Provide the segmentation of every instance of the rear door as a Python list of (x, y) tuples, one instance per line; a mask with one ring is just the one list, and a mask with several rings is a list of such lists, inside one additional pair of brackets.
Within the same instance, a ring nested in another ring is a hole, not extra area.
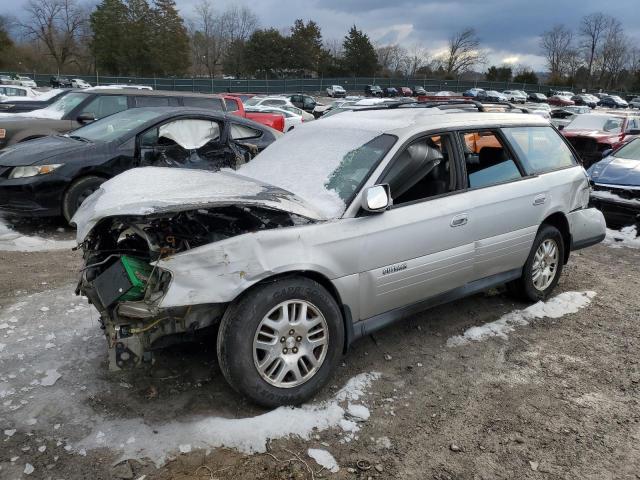
[(464, 158), (464, 181), (473, 219), (470, 229), (475, 241), (474, 280), (522, 267), (526, 260), (539, 224), (537, 210), (543, 208), (548, 193), (539, 178), (525, 172), (513, 152), (498, 129), (477, 129), (459, 132), (457, 136)]

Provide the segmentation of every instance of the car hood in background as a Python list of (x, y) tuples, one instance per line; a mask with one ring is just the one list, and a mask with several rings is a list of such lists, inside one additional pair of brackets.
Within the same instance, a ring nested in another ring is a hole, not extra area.
[(8, 147), (0, 151), (0, 166), (26, 166), (33, 165), (56, 157), (56, 163), (65, 163), (69, 155), (83, 149), (86, 150), (94, 148), (94, 144), (74, 139), (60, 135), (55, 135), (31, 140)]
[(632, 186), (640, 187), (640, 161), (611, 157), (594, 165), (593, 169), (594, 175), (597, 171), (597, 175), (592, 178), (596, 183), (601, 184)]
[(290, 192), (226, 170), (217, 172), (174, 168), (152, 167), (143, 167), (126, 171), (106, 182), (82, 204), (72, 219), (77, 226), (77, 242), (81, 243), (97, 223), (104, 218), (118, 216), (145, 216), (159, 213), (176, 212), (220, 206), (259, 206), (291, 213), (314, 220), (325, 220), (314, 207)]

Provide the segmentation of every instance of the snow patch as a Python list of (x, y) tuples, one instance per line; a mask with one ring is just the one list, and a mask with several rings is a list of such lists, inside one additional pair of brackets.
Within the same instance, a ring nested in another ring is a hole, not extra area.
[(559, 318), (567, 314), (575, 313), (589, 304), (596, 294), (592, 291), (578, 292), (571, 291), (562, 293), (546, 302), (541, 301), (524, 309), (514, 311), (504, 315), (496, 321), (467, 329), (463, 335), (455, 336), (448, 339), (447, 346), (453, 347), (467, 344), (472, 341), (481, 341), (495, 336), (507, 339), (507, 334), (515, 330), (515, 327), (529, 324), (533, 320), (546, 317)]
[(76, 242), (72, 240), (67, 241), (46, 239), (38, 236), (29, 236), (23, 235), (12, 229), (0, 218), (0, 251), (20, 251), (24, 252), (37, 251), (46, 251), (53, 250), (70, 249), (76, 246)]
[(640, 249), (640, 236), (638, 236), (637, 227), (635, 225), (631, 226), (623, 227), (620, 231), (607, 228), (606, 232), (606, 236), (603, 242), (606, 245), (612, 248), (620, 248), (625, 247), (629, 248)]
[[(188, 445), (191, 449), (224, 447), (233, 448), (244, 453), (261, 453), (266, 451), (269, 440), (293, 436), (308, 439), (319, 431), (337, 427), (349, 432), (355, 432), (360, 428), (356, 423), (345, 419), (346, 411), (340, 403), (347, 401), (355, 401), (361, 398), (373, 381), (381, 377), (378, 372), (360, 374), (350, 380), (332, 399), (316, 404), (307, 404), (300, 407), (281, 407), (258, 416), (236, 419), (216, 417), (208, 417), (182, 422), (176, 421), (161, 425), (149, 425), (141, 419), (106, 420), (96, 425), (94, 431), (77, 444), (76, 448), (82, 447), (88, 449), (97, 448), (106, 444), (120, 446), (121, 458), (137, 458), (148, 457), (158, 465), (162, 465), (169, 454)], [(124, 441), (132, 432), (136, 433), (137, 440), (133, 446)], [(102, 432), (105, 436), (100, 438), (100, 442), (96, 441), (97, 432)]]
[(308, 456), (314, 460), (319, 465), (325, 468), (331, 472), (336, 473), (340, 470), (337, 462), (333, 456), (327, 450), (321, 449), (313, 449), (309, 448), (307, 452)]
[(358, 421), (366, 421), (370, 416), (370, 412), (368, 408), (363, 405), (349, 404), (347, 409), (347, 413), (353, 418)]
[(45, 377), (40, 380), (40, 385), (45, 386), (53, 386), (61, 376), (62, 375), (58, 373), (56, 369), (50, 369), (46, 371), (46, 373)]

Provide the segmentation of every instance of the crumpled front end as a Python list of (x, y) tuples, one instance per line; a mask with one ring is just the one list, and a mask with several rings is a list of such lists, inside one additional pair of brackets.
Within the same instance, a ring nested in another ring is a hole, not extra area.
[[(98, 221), (82, 241), (85, 263), (76, 292), (85, 295), (100, 313), (100, 321), (107, 337), (110, 369), (114, 370), (138, 366), (145, 362), (151, 362), (153, 350), (178, 342), (192, 340), (206, 329), (218, 323), (232, 298), (221, 298), (220, 302), (194, 303), (163, 307), (163, 298), (174, 285), (171, 272), (161, 266), (181, 253), (246, 233), (307, 223), (310, 221), (291, 213), (257, 206), (222, 205), (185, 211), (157, 213), (149, 215), (128, 215), (107, 217)], [(198, 286), (204, 291), (209, 287), (204, 283)], [(224, 259), (213, 259), (209, 261), (224, 263)]]

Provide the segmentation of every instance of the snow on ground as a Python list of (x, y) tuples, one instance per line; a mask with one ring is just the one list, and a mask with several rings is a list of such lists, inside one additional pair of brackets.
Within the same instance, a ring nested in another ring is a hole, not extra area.
[(567, 314), (575, 313), (589, 304), (596, 294), (592, 291), (578, 292), (571, 291), (562, 293), (545, 302), (541, 301), (522, 310), (516, 310), (504, 315), (496, 321), (467, 329), (463, 335), (454, 336), (448, 339), (447, 346), (453, 347), (467, 344), (472, 341), (481, 341), (491, 337), (507, 338), (507, 334), (515, 330), (516, 326), (526, 325), (535, 320), (546, 317), (553, 318), (559, 318)]
[[(150, 403), (132, 395), (138, 387), (123, 383), (122, 375), (106, 372), (106, 343), (98, 324), (98, 313), (84, 299), (75, 296), (71, 286), (21, 297), (13, 305), (0, 309), (0, 341), (4, 347), (0, 351), (0, 431), (5, 431), (2, 437), (26, 435), (26, 444), (34, 454), (39, 445), (29, 443), (42, 438), (63, 445), (68, 454), (85, 454), (94, 448), (108, 448), (121, 458), (148, 458), (160, 465), (169, 457), (201, 448), (205, 449), (223, 446), (249, 453), (265, 451), (268, 440), (293, 436), (308, 439), (319, 431), (335, 428), (343, 432), (343, 443), (357, 438), (357, 432), (370, 413), (364, 404), (367, 389), (380, 375), (376, 373), (363, 373), (351, 379), (331, 398), (294, 408), (282, 407), (265, 413), (243, 418), (223, 418), (215, 405), (201, 413), (176, 414), (184, 404), (192, 402), (203, 394), (197, 388), (158, 403)], [(132, 409), (104, 411), (101, 402), (123, 404), (130, 402)], [(145, 411), (152, 407), (153, 415), (136, 416), (136, 409)], [(29, 453), (21, 453), (21, 461), (30, 461)], [(221, 398), (225, 405), (234, 399)], [(225, 382), (221, 376), (214, 382)]]
[(42, 251), (66, 249), (70, 249), (76, 246), (75, 240), (56, 240), (48, 239), (37, 236), (30, 236), (24, 235), (10, 228), (4, 220), (0, 217), (0, 251), (20, 251), (24, 252), (35, 251)]
[(325, 468), (331, 472), (336, 473), (340, 470), (337, 462), (333, 456), (327, 450), (321, 449), (308, 449), (307, 453), (309, 457), (316, 461), (317, 464)]
[(640, 237), (638, 234), (636, 226), (632, 224), (632, 226), (623, 227), (620, 231), (607, 228), (605, 239), (603, 243), (613, 248), (620, 248), (624, 247), (637, 249), (640, 248)]

